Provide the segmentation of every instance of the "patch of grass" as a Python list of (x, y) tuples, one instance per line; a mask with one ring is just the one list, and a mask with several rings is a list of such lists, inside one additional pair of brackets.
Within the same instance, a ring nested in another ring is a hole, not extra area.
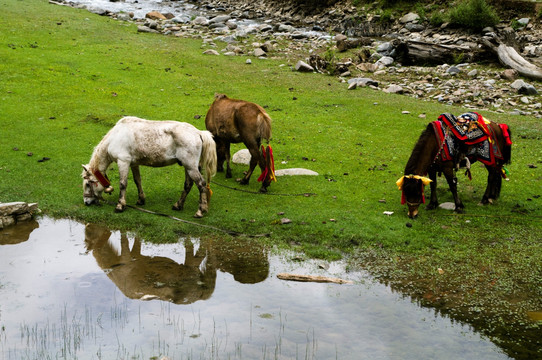
[[(245, 64), (246, 57), (203, 56), (202, 41), (137, 33), (136, 26), (74, 9), (51, 5), (43, 0), (7, 0), (0, 4), (5, 22), (0, 28), (0, 95), (2, 106), (0, 117), (0, 201), (37, 201), (45, 214), (104, 224), (118, 230), (129, 230), (154, 243), (176, 241), (179, 235), (208, 236), (210, 230), (129, 209), (120, 215), (113, 212), (119, 189), (100, 207), (84, 207), (82, 199), (81, 164), (87, 163), (94, 147), (117, 120), (125, 115), (190, 122), (201, 130), (215, 91), (255, 102), (265, 107), (273, 119), (273, 149), (277, 168), (305, 167), (321, 174), (309, 177), (281, 177), (269, 187), (270, 195), (244, 193), (220, 185), (257, 191), (256, 173), (247, 188), (219, 173), (214, 179), (210, 213), (202, 219), (194, 220), (198, 197), (195, 190), (189, 195), (183, 213), (170, 210), (181, 191), (185, 173), (180, 167), (142, 168), (142, 179), (148, 202), (144, 208), (204, 224), (252, 235), (271, 234), (257, 240), (279, 247), (296, 247), (315, 257), (333, 259), (345, 254), (353, 256), (373, 274), (416, 296), (432, 290), (455, 311), (477, 301), (460, 281), (464, 272), (467, 285), (482, 287), (489, 267), (501, 279), (488, 291), (476, 290), (488, 319), (480, 319), (491, 335), (499, 335), (492, 319), (509, 318), (510, 339), (528, 348), (538, 343), (521, 340), (531, 328), (517, 321), (525, 308), (540, 309), (542, 298), (530, 289), (539, 289), (540, 279), (542, 214), (542, 151), (539, 145), (542, 128), (540, 120), (481, 111), (486, 118), (510, 125), (514, 142), (509, 182), (504, 182), (501, 197), (494, 206), (477, 206), (485, 189), (486, 171), (476, 164), (473, 168), (473, 181), (459, 175), (459, 193), (466, 207), (465, 215), (454, 215), (444, 210), (426, 211), (423, 206), (418, 220), (407, 219), (395, 182), (402, 174), (413, 146), (425, 125), (443, 112), (462, 113), (466, 110), (366, 89), (350, 91), (333, 77), (293, 72), (290, 68), (298, 59), (253, 60), (252, 65)], [(492, 307), (492, 303), (509, 302), (509, 290), (526, 293), (529, 300), (518, 307)], [(443, 179), (439, 179), (439, 201), (453, 201)], [(135, 205), (137, 196), (134, 184), (128, 183), (127, 202)], [(108, 172), (113, 184), (118, 183), (118, 173), (115, 165)], [(246, 166), (233, 165), (234, 177), (240, 177)], [(451, 278), (437, 277), (435, 267), (443, 269)], [(281, 218), (291, 219), (291, 223), (282, 225)], [(243, 147), (234, 144), (232, 153)], [(522, 263), (519, 256), (530, 257)], [(48, 156), (50, 161), (36, 161)]]

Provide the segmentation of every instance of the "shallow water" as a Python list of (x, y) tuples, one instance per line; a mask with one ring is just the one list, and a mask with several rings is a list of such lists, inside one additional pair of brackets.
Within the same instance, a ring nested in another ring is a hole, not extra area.
[[(508, 359), (499, 348), (467, 326), (454, 322), (416, 304), (385, 286), (374, 282), (364, 272), (346, 272), (342, 263), (334, 263), (325, 271), (316, 261), (294, 262), (292, 254), (272, 255), (256, 241), (245, 243), (237, 239), (205, 242), (193, 239), (180, 239), (178, 243), (161, 245), (148, 244), (130, 236), (95, 225), (83, 225), (73, 221), (44, 218), (0, 231), (0, 359), (40, 359), (44, 358), (81, 359), (147, 359), (164, 355), (172, 359), (478, 359)], [(353, 285), (289, 282), (276, 279), (280, 272), (330, 276), (353, 280)]]

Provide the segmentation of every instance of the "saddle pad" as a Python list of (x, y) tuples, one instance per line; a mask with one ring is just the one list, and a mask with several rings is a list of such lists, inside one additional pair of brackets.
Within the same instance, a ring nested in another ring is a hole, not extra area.
[[(495, 139), (495, 135), (491, 127), (486, 125), (489, 136), (485, 135), (483, 139), (472, 145), (471, 145), (467, 154), (465, 154), (469, 159), (471, 163), (479, 161), (488, 166), (496, 166), (496, 159), (503, 159), (503, 157), (496, 141), (491, 139)], [(453, 161), (454, 157), (458, 155), (459, 147), (456, 141), (462, 141), (456, 137), (453, 131), (451, 131), (453, 136), (446, 136), (446, 131), (447, 123), (442, 121), (441, 118), (444, 115), (454, 115), (448, 114), (443, 114), (439, 118), (439, 120), (432, 122), (438, 142), (442, 147), (440, 154), (441, 161)]]
[(472, 145), (484, 141), (488, 138), (487, 125), (481, 115), (475, 112), (470, 112), (461, 115), (456, 118), (453, 114), (447, 113), (441, 114), (438, 119), (448, 126), (456, 138), (468, 145)]

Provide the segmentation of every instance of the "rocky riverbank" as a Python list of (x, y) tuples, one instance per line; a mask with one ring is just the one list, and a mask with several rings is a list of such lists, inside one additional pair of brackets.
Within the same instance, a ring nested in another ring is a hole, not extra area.
[[(150, 32), (173, 36), (202, 39), (202, 54), (218, 56), (245, 56), (248, 64), (268, 58), (285, 58), (294, 70), (329, 73), (345, 84), (345, 90), (368, 86), (374, 90), (411, 96), (424, 100), (457, 105), (482, 111), (496, 111), (542, 118), (542, 80), (523, 77), (516, 71), (500, 65), (496, 55), (491, 56), (484, 47), (483, 40), (499, 38), (513, 39), (519, 54), (534, 66), (541, 66), (539, 61), (542, 57), (542, 20), (528, 17), (514, 18), (514, 29), (510, 26), (512, 20), (503, 21), (494, 28), (486, 28), (479, 34), (472, 34), (444, 24), (438, 27), (431, 26), (427, 20), (412, 12), (383, 25), (378, 16), (369, 14), (370, 9), (357, 8), (346, 2), (337, 3), (331, 8), (309, 10), (286, 1), (249, 2), (204, 0), (184, 7), (177, 13), (156, 10), (147, 12), (144, 17), (137, 18), (132, 12), (115, 12), (93, 7), (90, 11), (125, 21), (137, 22), (139, 32)], [(455, 55), (437, 59), (431, 66), (416, 64), (405, 65), (404, 53), (400, 54), (398, 44), (422, 44), (428, 48), (453, 49)], [(59, 4), (81, 7), (78, 3), (62, 0)], [(470, 55), (484, 53), (483, 58)]]

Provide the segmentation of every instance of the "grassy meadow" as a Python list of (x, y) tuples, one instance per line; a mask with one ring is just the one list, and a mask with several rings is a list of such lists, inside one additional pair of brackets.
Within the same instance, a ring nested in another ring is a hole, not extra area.
[[(82, 203), (81, 164), (88, 163), (93, 148), (121, 116), (132, 115), (149, 119), (185, 121), (203, 130), (205, 114), (216, 92), (258, 103), (266, 108), (273, 120), (272, 144), (276, 169), (302, 167), (317, 171), (320, 176), (282, 177), (270, 186), (268, 195), (241, 192), (220, 185), (257, 192), (259, 169), (245, 188), (233, 180), (241, 176), (246, 166), (233, 165), (234, 179), (226, 179), (221, 172), (214, 179), (210, 213), (200, 220), (191, 218), (197, 209), (198, 193), (194, 187), (182, 212), (170, 210), (182, 190), (184, 171), (178, 166), (163, 168), (142, 168), (142, 179), (147, 198), (145, 208), (202, 224), (252, 235), (271, 234), (261, 240), (280, 247), (294, 247), (310, 256), (334, 260), (347, 254), (354, 266), (361, 265), (378, 277), (426, 304), (468, 321), (497, 339), (511, 355), (539, 346), (533, 335), (539, 324), (528, 319), (527, 314), (542, 311), (542, 234), (542, 122), (532, 117), (480, 111), (487, 118), (510, 125), (513, 137), (512, 164), (508, 166), (510, 181), (504, 182), (500, 199), (493, 206), (477, 206), (485, 189), (486, 170), (475, 163), (472, 182), (458, 173), (460, 195), (465, 205), (465, 214), (457, 215), (445, 210), (421, 211), (418, 220), (408, 220), (395, 181), (400, 177), (413, 146), (425, 126), (443, 112), (461, 113), (467, 110), (367, 89), (347, 90), (347, 85), (330, 76), (294, 72), (291, 68), (298, 59), (275, 58), (244, 63), (248, 57), (204, 56), (201, 40), (138, 33), (134, 24), (117, 21), (81, 10), (47, 4), (45, 0), (1, 0), (0, 7), (4, 18), (0, 31), (0, 201), (37, 202), (45, 215), (102, 223), (116, 229), (132, 231), (153, 242), (175, 242), (180, 234), (195, 236), (224, 236), (219, 232), (128, 208), (122, 215), (113, 213), (118, 194), (118, 174), (114, 165), (108, 173), (116, 190), (105, 205), (87, 207)], [(439, 186), (439, 201), (453, 201), (442, 177)], [(135, 205), (138, 193), (132, 181), (128, 183), (127, 202)], [(292, 223), (281, 225), (281, 218), (290, 218)], [(232, 153), (243, 147), (234, 144)]]

